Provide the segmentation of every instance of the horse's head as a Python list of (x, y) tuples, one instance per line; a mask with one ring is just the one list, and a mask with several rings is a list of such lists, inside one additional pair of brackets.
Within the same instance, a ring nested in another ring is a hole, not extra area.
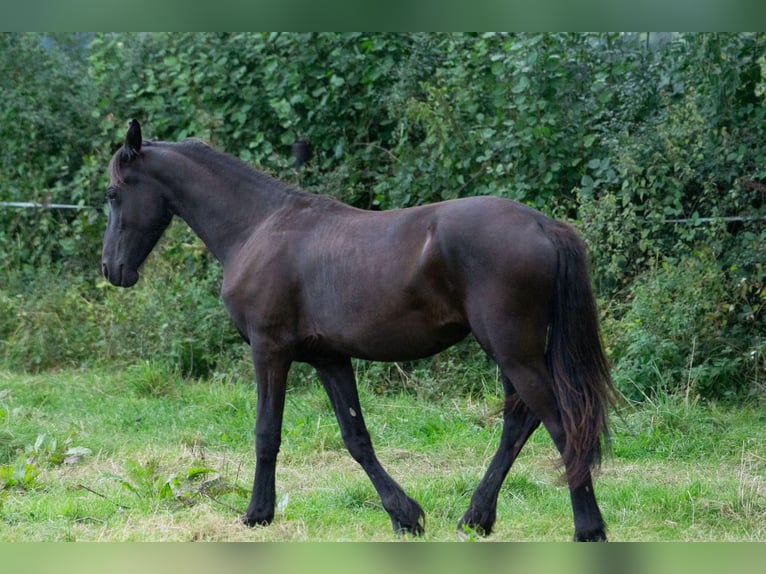
[(103, 242), (102, 269), (104, 276), (114, 285), (128, 288), (138, 281), (138, 269), (149, 254), (172, 219), (172, 213), (164, 196), (162, 186), (146, 168), (146, 159), (141, 150), (142, 144), (141, 128), (137, 120), (131, 120), (124, 144), (113, 156), (109, 170), (110, 182), (106, 194), (109, 205), (109, 219)]

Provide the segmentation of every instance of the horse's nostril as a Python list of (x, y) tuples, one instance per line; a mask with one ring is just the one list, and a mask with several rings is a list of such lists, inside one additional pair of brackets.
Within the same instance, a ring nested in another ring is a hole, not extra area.
[(108, 278), (108, 270), (107, 265), (106, 263), (102, 263), (102, 273), (105, 278)]

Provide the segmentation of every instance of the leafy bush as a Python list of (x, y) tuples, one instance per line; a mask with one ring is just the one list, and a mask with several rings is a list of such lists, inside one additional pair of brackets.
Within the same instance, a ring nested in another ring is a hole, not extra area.
[[(89, 161), (91, 142), (95, 132), (91, 115), (95, 100), (94, 86), (90, 83), (84, 56), (89, 36), (77, 35), (58, 38), (54, 35), (2, 33), (0, 37), (0, 138), (4, 144), (0, 156), (0, 201), (69, 203), (89, 205), (91, 198), (79, 172)], [(69, 264), (89, 261), (86, 250), (93, 238), (91, 231), (97, 214), (91, 210), (58, 212), (9, 209), (0, 210), (0, 273), (23, 267), (31, 274), (54, 263)], [(87, 241), (81, 241), (83, 232)]]
[(604, 324), (606, 338), (609, 342), (608, 352), (615, 364), (614, 376), (619, 389), (630, 398), (638, 399), (666, 394), (726, 398), (741, 396), (751, 389), (752, 382), (743, 366), (752, 361), (749, 357), (753, 350), (737, 327), (737, 296), (714, 256), (708, 252), (697, 252), (691, 257), (664, 259), (631, 286), (629, 302), (619, 318), (610, 317)]

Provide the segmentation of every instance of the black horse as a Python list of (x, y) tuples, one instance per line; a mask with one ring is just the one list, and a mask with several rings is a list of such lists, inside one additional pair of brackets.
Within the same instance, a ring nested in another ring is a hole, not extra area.
[(435, 354), (472, 334), (500, 368), (506, 396), (502, 437), (497, 451), (458, 526), (489, 535), (494, 524), (499, 490), (512, 464), (528, 438), (542, 421), (561, 454), (572, 501), (576, 540), (606, 540), (605, 526), (592, 489), (591, 471), (608, 437), (606, 417), (615, 392), (600, 341), (596, 307), (590, 284), (584, 246), (573, 228), (514, 201), (493, 197), (475, 197), (386, 212), (368, 212), (295, 189), (195, 140), (173, 143), (142, 140), (140, 125), (132, 120), (123, 146), (110, 160), (107, 196), (111, 208), (103, 246), (102, 274), (115, 286), (130, 287), (138, 281), (138, 269), (176, 214), (193, 229), (223, 266), (222, 298), (238, 330), (251, 347), (257, 383), (256, 463), (252, 497), (243, 519), (247, 525), (268, 525), (274, 517), (276, 460), (279, 449), (288, 369), (294, 360), (314, 366), (333, 406), (347, 450), (368, 474), (397, 532), (423, 533), (424, 512), (384, 470), (374, 452), (359, 402), (351, 358), (387, 361), (413, 360)]

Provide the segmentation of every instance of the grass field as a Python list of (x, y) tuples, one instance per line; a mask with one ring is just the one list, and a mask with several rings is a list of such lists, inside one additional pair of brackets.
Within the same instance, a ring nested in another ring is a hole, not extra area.
[[(345, 450), (330, 406), (318, 384), (299, 383), (288, 395), (277, 480), (278, 513), (271, 527), (248, 529), (237, 520), (247, 505), (253, 469), (254, 387), (249, 383), (220, 378), (202, 382), (184, 380), (146, 363), (119, 373), (70, 371), (37, 376), (0, 371), (0, 541), (398, 541), (368, 479)], [(766, 541), (766, 410), (762, 405), (734, 408), (685, 402), (683, 397), (627, 408), (613, 418), (613, 456), (605, 461), (595, 487), (613, 541)], [(427, 513), (425, 541), (456, 541), (456, 526), (500, 439), (499, 398), (489, 393), (486, 400), (459, 398), (428, 402), (407, 393), (377, 394), (362, 380), (360, 391), (367, 421), (381, 462)], [(520, 456), (501, 492), (496, 529), (488, 541), (566, 541), (574, 531), (567, 490), (559, 485), (555, 454), (548, 435), (538, 430)]]

